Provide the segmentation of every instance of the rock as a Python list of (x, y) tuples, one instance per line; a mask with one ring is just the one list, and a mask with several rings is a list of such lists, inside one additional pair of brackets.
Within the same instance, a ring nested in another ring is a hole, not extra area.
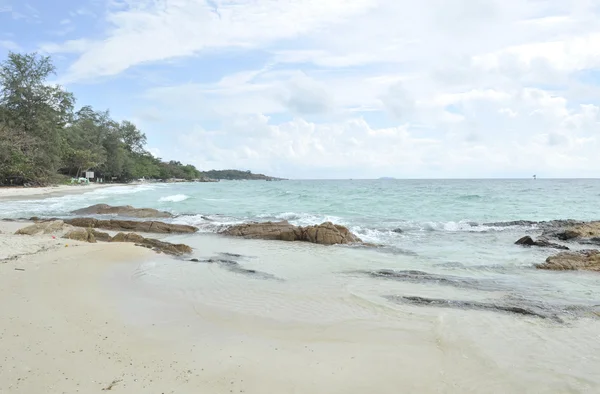
[(557, 238), (564, 241), (571, 240), (583, 240), (596, 237), (600, 237), (600, 221), (585, 222), (581, 222), (570, 220), (565, 221), (555, 221), (553, 226), (546, 226), (542, 234), (544, 237)]
[(556, 255), (548, 257), (545, 263), (537, 264), (535, 268), (550, 270), (583, 270), (600, 272), (600, 251), (596, 250), (582, 250), (584, 251), (572, 252), (561, 252)]
[(66, 223), (76, 227), (95, 228), (99, 228), (107, 230), (120, 231), (128, 231), (158, 233), (193, 233), (199, 230), (196, 227), (185, 225), (167, 223), (155, 221), (138, 221), (116, 220), (100, 220), (93, 218), (75, 218), (73, 219), (65, 220)]
[(495, 222), (486, 223), (482, 224), (485, 226), (498, 227), (522, 227), (529, 227), (534, 226), (539, 224), (540, 222), (531, 221), (525, 220), (517, 220), (517, 221)]
[(515, 242), (516, 245), (529, 246), (545, 247), (566, 250), (570, 249), (566, 246), (550, 242), (544, 239), (534, 240), (529, 236), (524, 236)]
[[(290, 224), (286, 221), (282, 221), (280, 222), (250, 223), (237, 225), (228, 228), (221, 232), (222, 234), (247, 238), (257, 239), (278, 240), (282, 240), (286, 238), (296, 238), (295, 229), (301, 234), (299, 228)], [(288, 235), (291, 232), (293, 236)]]
[(360, 243), (362, 240), (350, 232), (346, 227), (339, 225), (335, 225), (329, 221), (322, 224), (304, 228), (302, 230), (302, 240), (314, 243), (326, 245)]
[(102, 232), (93, 229), (91, 230), (93, 235), (97, 241), (108, 242), (110, 242), (112, 238), (108, 233)]
[(443, 275), (414, 270), (399, 270), (382, 269), (373, 271), (359, 271), (356, 273), (369, 275), (374, 278), (378, 278), (415, 283), (426, 283), (463, 288), (477, 289), (483, 291), (495, 291), (504, 290), (505, 288), (492, 281), (482, 279), (480, 280), (471, 278), (449, 275)]
[(112, 206), (105, 204), (97, 204), (92, 206), (74, 211), (71, 213), (78, 215), (99, 215), (110, 214), (129, 217), (142, 218), (170, 218), (174, 216), (171, 213), (148, 208), (135, 208), (129, 205), (125, 206)]
[(397, 229), (393, 229), (392, 232), (400, 234), (404, 233), (404, 231), (400, 228), (395, 228)]
[(282, 279), (275, 276), (271, 274), (251, 269), (247, 269), (240, 266), (238, 262), (232, 260), (216, 258), (212, 258), (205, 260), (193, 259), (189, 261), (212, 264), (216, 264), (222, 268), (232, 272), (252, 276), (256, 278), (263, 279), (268, 279), (282, 281)]
[(51, 221), (39, 222), (26, 227), (20, 229), (15, 232), (15, 234), (20, 235), (40, 235), (45, 234), (62, 235), (68, 232), (74, 228), (61, 220), (53, 220)]
[(524, 306), (498, 303), (461, 300), (456, 300), (438, 299), (413, 296), (386, 296), (388, 300), (399, 303), (405, 303), (414, 305), (440, 307), (441, 308), (453, 308), (473, 310), (484, 310), (509, 313), (521, 315), (537, 317), (546, 319), (547, 318), (561, 322), (563, 321), (552, 312), (541, 309), (537, 306), (531, 305)]
[(74, 240), (83, 242), (96, 243), (96, 239), (94, 235), (93, 230), (89, 229), (77, 228), (72, 230), (65, 234), (62, 238)]
[(292, 225), (285, 220), (280, 222), (250, 223), (233, 226), (228, 228), (221, 232), (221, 234), (254, 239), (279, 240), (286, 241), (301, 241), (327, 245), (358, 243), (362, 242), (358, 237), (353, 234), (345, 227), (328, 222), (318, 225), (306, 227), (301, 227)]
[(117, 233), (109, 242), (128, 242), (138, 244), (141, 246), (147, 247), (159, 252), (172, 255), (179, 255), (192, 253), (192, 249), (190, 246), (183, 244), (174, 244), (154, 239), (144, 237), (134, 233)]
[(593, 222), (585, 223), (567, 228), (563, 233), (558, 235), (559, 239), (569, 240), (575, 238), (592, 238), (600, 236), (600, 221)]

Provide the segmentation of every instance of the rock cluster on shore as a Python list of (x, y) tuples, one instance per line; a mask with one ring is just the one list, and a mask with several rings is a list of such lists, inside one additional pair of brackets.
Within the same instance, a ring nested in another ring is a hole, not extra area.
[(146, 238), (138, 234), (132, 233), (119, 233), (112, 237), (107, 233), (100, 232), (91, 227), (83, 228), (79, 228), (60, 220), (54, 220), (35, 223), (21, 229), (16, 232), (17, 235), (55, 235), (63, 238), (82, 242), (95, 243), (98, 241), (107, 242), (128, 242), (151, 249), (157, 252), (173, 255), (180, 255), (187, 254), (192, 252), (192, 248), (184, 244), (174, 244), (150, 238)]
[(253, 239), (278, 240), (285, 241), (299, 241), (315, 243), (325, 245), (343, 244), (362, 243), (361, 239), (349, 231), (346, 227), (327, 222), (319, 225), (304, 227), (293, 225), (286, 221), (279, 222), (249, 223), (232, 226), (222, 231), (223, 235), (235, 236)]
[(171, 213), (149, 208), (135, 208), (129, 205), (125, 206), (112, 206), (105, 204), (97, 204), (89, 207), (72, 211), (72, 214), (79, 215), (103, 215), (107, 214), (137, 218), (172, 218), (173, 216)]
[(111, 219), (113, 220), (101, 220), (93, 218), (75, 218), (64, 220), (64, 222), (75, 227), (94, 228), (116, 231), (130, 231), (154, 233), (168, 234), (175, 233), (193, 233), (198, 231), (198, 228), (193, 226), (177, 224), (167, 223), (156, 221), (134, 221)]
[[(548, 241), (550, 239), (570, 243), (575, 245), (589, 245), (591, 244), (600, 245), (600, 221), (584, 222), (569, 220), (563, 221), (555, 221), (543, 223), (542, 229), (543, 231), (540, 239), (534, 240), (530, 236), (526, 236), (518, 240), (515, 244), (526, 246), (533, 246), (546, 247), (566, 250), (570, 249), (568, 246)], [(536, 268), (548, 270), (583, 270), (600, 272), (600, 250), (580, 250), (574, 251), (562, 252), (552, 256), (548, 257), (544, 263), (536, 264)]]

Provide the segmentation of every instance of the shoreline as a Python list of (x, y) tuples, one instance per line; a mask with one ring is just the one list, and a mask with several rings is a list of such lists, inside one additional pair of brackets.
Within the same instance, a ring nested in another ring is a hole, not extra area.
[(60, 185), (41, 187), (0, 187), (0, 201), (13, 201), (33, 199), (40, 199), (54, 197), (59, 197), (67, 195), (83, 194), (89, 191), (117, 186), (121, 186), (134, 185), (132, 184), (118, 184), (92, 183), (88, 185)]

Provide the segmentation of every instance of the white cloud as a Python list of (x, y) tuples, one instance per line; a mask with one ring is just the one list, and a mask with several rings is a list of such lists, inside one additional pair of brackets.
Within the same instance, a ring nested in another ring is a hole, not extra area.
[[(183, 59), (199, 69), (169, 83), (149, 84), (137, 104), (147, 106), (162, 122), (148, 122), (151, 133), (158, 135), (172, 123), (178, 122), (177, 147), (160, 147), (163, 155), (193, 161), (203, 168), (232, 167), (279, 171), (284, 176), (315, 176), (358, 172), (366, 176), (486, 176), (492, 174), (548, 173), (557, 176), (583, 176), (598, 167), (600, 86), (582, 80), (580, 72), (590, 72), (593, 80), (600, 67), (600, 8), (597, 0), (425, 0), (420, 2), (401, 0), (125, 0), (113, 3), (106, 16), (109, 28), (101, 38), (85, 38), (40, 46), (47, 53), (74, 53), (74, 60), (63, 79), (73, 82), (115, 75), (148, 62), (165, 68), (165, 61)], [(225, 61), (236, 63), (236, 71), (210, 80), (201, 77), (204, 70), (218, 70)], [(263, 64), (242, 69), (248, 52), (267, 58)], [(219, 58), (220, 50), (236, 48), (236, 56)]]
[(20, 51), (21, 49), (21, 47), (15, 42), (11, 40), (0, 40), (0, 47), (2, 47), (11, 51)]
[(89, 46), (89, 41), (85, 39), (79, 39), (75, 40), (70, 40), (65, 42), (61, 44), (49, 43), (45, 43), (40, 45), (39, 49), (43, 52), (51, 54), (56, 53), (81, 53), (85, 51)]
[(290, 39), (342, 21), (347, 17), (360, 12), (374, 4), (376, 0), (307, 0), (289, 1), (269, 0), (249, 1), (245, 0), (219, 1), (217, 10), (208, 1), (186, 0), (141, 0), (135, 3), (126, 2), (127, 9), (118, 8), (109, 13), (107, 18), (112, 27), (105, 39), (92, 43), (70, 69), (70, 78), (76, 79), (117, 74), (137, 64), (191, 55), (206, 48), (241, 47), (249, 48), (271, 43), (280, 39)]

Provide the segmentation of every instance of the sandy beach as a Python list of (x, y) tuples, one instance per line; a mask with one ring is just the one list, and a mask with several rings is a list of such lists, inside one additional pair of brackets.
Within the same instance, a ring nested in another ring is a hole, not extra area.
[[(562, 325), (498, 314), (481, 315), (470, 310), (438, 314), (436, 310), (415, 308), (391, 309), (362, 297), (360, 286), (348, 293), (343, 286), (301, 281), (299, 286), (271, 280), (256, 280), (212, 266), (169, 257), (130, 244), (108, 243), (86, 244), (49, 236), (12, 235), (26, 222), (0, 222), (0, 393), (99, 393), (105, 391), (129, 393), (368, 393), (488, 393), (529, 392), (533, 393), (584, 392), (597, 384), (589, 380), (576, 381), (572, 374), (590, 377), (596, 363), (594, 346), (576, 347), (563, 343), (565, 337), (587, 338), (596, 333), (596, 320), (580, 325)], [(306, 261), (314, 251), (327, 261), (349, 252), (345, 249), (295, 246), (279, 249), (280, 242), (228, 239), (209, 235), (200, 238), (196, 253), (212, 255), (224, 250), (251, 256), (261, 250), (278, 250), (277, 254), (249, 267), (277, 271), (278, 261)], [(480, 319), (489, 336), (481, 336), (472, 324)], [(280, 268), (288, 277), (306, 273)], [(562, 371), (564, 362), (578, 367)], [(514, 332), (519, 333), (519, 344), (511, 339)], [(318, 271), (321, 264), (314, 264), (309, 271)]]
[[(372, 333), (365, 338), (369, 343), (376, 339), (377, 344), (365, 348), (351, 338), (363, 330), (359, 327), (313, 327), (272, 325), (264, 320), (212, 308), (198, 309), (186, 304), (169, 307), (172, 300), (138, 292), (135, 298), (126, 288), (129, 278), (138, 274), (141, 261), (153, 261), (159, 264), (179, 264), (175, 261), (131, 244), (86, 244), (43, 236), (11, 235), (14, 230), (29, 223), (0, 222), (0, 248), (3, 252), (0, 262), (0, 349), (0, 393), (93, 393), (105, 391), (137, 393), (255, 393), (278, 392), (317, 393), (363, 393), (376, 382), (380, 393), (393, 393), (400, 378), (420, 373), (424, 379), (427, 372), (414, 369), (398, 371), (394, 362), (400, 355), (385, 351), (387, 333)], [(415, 387), (427, 385), (427, 378)]]
[(71, 194), (79, 194), (88, 192), (97, 189), (115, 186), (115, 184), (91, 183), (87, 185), (61, 185), (42, 187), (0, 187), (0, 201), (5, 200), (19, 200), (31, 198), (41, 198), (56, 197)]

